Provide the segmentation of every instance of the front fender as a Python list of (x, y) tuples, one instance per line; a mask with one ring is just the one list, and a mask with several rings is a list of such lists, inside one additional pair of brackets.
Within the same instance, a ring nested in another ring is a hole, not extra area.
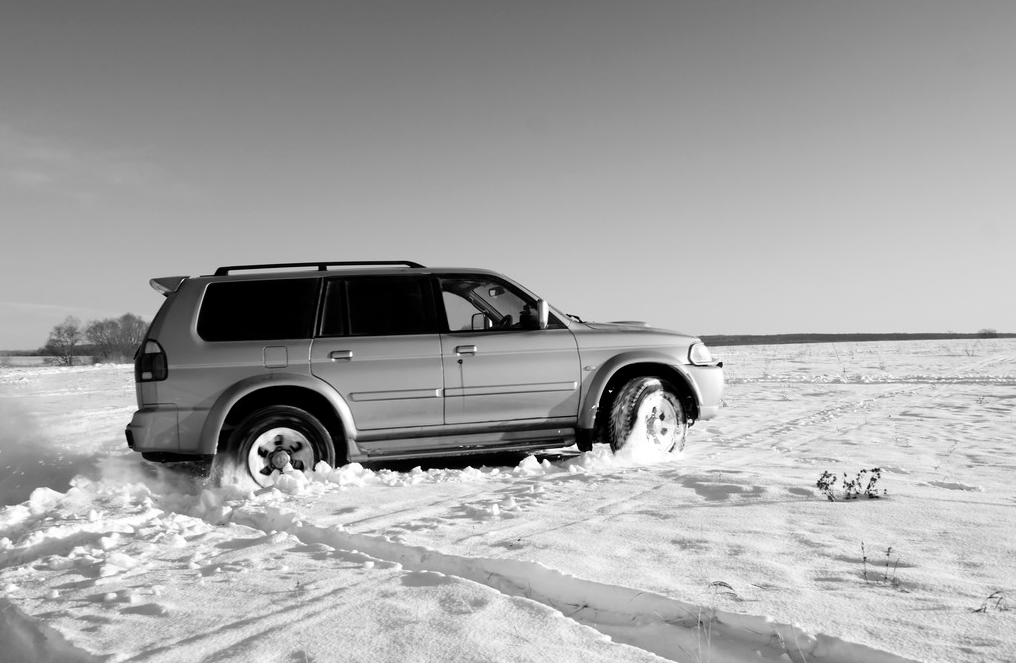
[(626, 367), (642, 364), (660, 367), (662, 376), (672, 380), (674, 375), (678, 375), (694, 400), (697, 408), (702, 405), (702, 396), (699, 388), (689, 371), (689, 366), (675, 362), (674, 356), (663, 352), (649, 350), (627, 352), (612, 356), (603, 363), (595, 368), (595, 373), (587, 381), (578, 420), (578, 429), (593, 429), (598, 407), (603, 394), (611, 378)]
[(325, 398), (334, 409), (342, 425), (344, 434), (347, 440), (353, 440), (356, 435), (351, 412), (348, 405), (341, 395), (326, 383), (314, 376), (288, 373), (272, 373), (244, 379), (234, 384), (222, 392), (210, 409), (200, 435), (199, 453), (208, 454), (216, 453), (219, 435), (232, 408), (243, 398), (262, 389), (269, 387), (294, 387), (307, 389)]

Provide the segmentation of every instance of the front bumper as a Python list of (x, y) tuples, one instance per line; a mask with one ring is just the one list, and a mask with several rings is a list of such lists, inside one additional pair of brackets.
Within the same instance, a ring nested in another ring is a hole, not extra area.
[(706, 366), (690, 365), (683, 367), (691, 379), (697, 392), (698, 404), (698, 411), (696, 419), (702, 421), (711, 419), (718, 415), (722, 404), (722, 397), (724, 389), (724, 373), (721, 361), (715, 364)]

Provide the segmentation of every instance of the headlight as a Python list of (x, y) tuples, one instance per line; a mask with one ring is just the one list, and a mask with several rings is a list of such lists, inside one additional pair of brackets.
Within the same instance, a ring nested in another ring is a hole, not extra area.
[(707, 347), (703, 343), (699, 342), (692, 345), (689, 351), (689, 362), (696, 365), (704, 365), (713, 363), (713, 359), (711, 354)]

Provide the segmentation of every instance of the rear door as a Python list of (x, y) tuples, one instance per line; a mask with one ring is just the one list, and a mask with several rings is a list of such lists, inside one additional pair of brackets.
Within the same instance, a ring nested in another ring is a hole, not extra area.
[(362, 430), (440, 426), (443, 422), (443, 375), (440, 338), (432, 289), (428, 277), (421, 275), (384, 276), (379, 274), (326, 280), (319, 332), (311, 347), (311, 371), (333, 386), (344, 398), (352, 411), (355, 428)]

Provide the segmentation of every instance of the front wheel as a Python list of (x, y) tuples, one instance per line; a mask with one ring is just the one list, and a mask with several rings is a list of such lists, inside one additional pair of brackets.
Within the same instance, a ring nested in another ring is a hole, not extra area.
[(248, 415), (237, 427), (230, 439), (230, 449), (238, 466), (245, 469), (250, 478), (262, 487), (271, 486), (278, 475), (289, 465), (295, 470), (310, 471), (322, 460), (335, 467), (335, 452), (331, 436), (325, 426), (313, 415), (297, 407), (280, 405), (262, 408)]
[(611, 449), (616, 452), (628, 444), (634, 435), (644, 434), (646, 439), (651, 445), (664, 451), (683, 450), (688, 426), (687, 415), (674, 387), (670, 383), (654, 377), (640, 377), (629, 381), (621, 390), (614, 401), (607, 429)]

